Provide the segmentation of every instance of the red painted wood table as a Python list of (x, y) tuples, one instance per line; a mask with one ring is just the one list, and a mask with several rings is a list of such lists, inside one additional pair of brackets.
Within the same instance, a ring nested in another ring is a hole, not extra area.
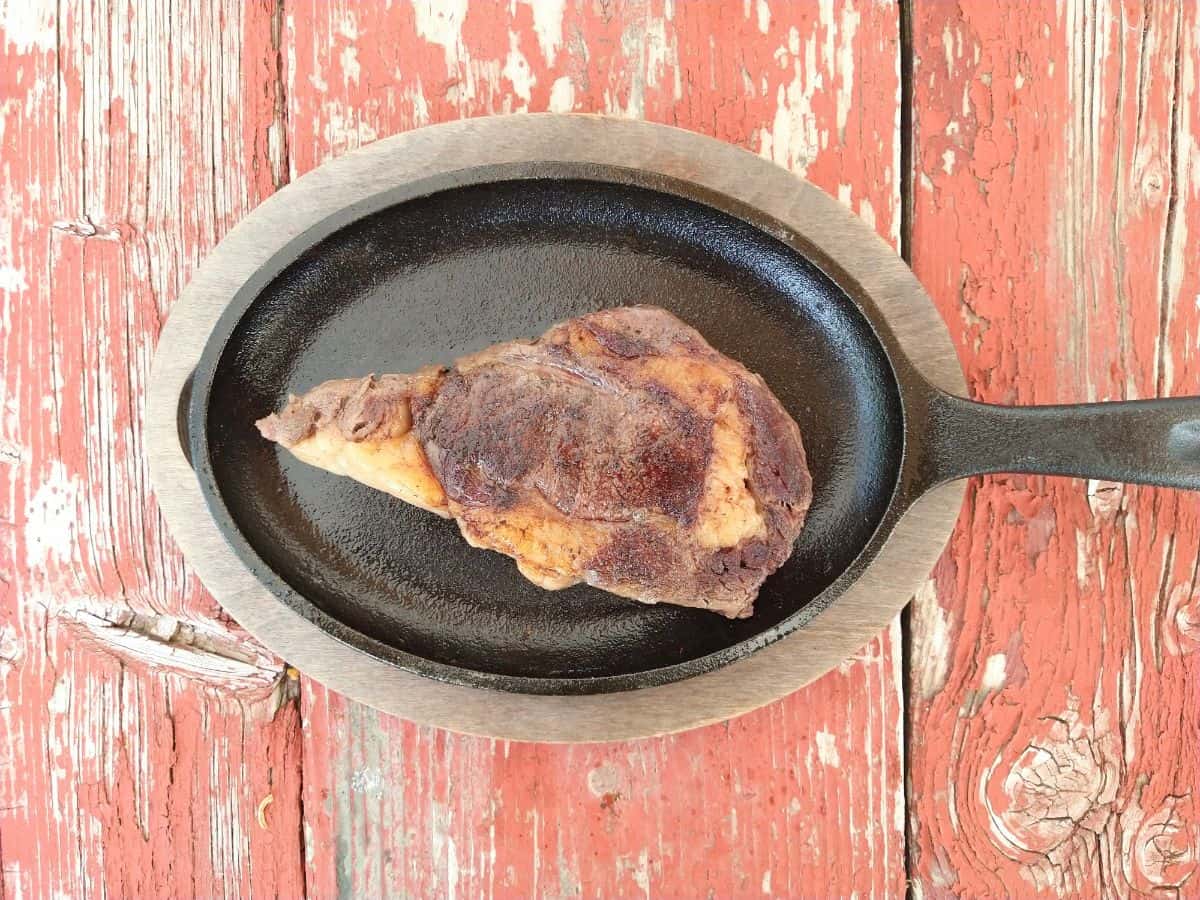
[(414, 727), (325, 691), (249, 640), (204, 591), (163, 532), (142, 453), (146, 379), (156, 335), (189, 274), (225, 231), (274, 190), (323, 161), (384, 135), (455, 117), (534, 109), (590, 111), (677, 124), (747, 147), (810, 179), (856, 211), (909, 258), (951, 328), (974, 395), (995, 402), (1085, 401), (1200, 392), (1200, 4), (1162, 0), (1039, 0), (1005, 16), (992, 1), (579, 0), (314, 2), (299, 0), (0, 0), (0, 896), (890, 896), (1013, 895), (1200, 896), (1200, 496), (1055, 478), (1002, 476), (973, 480), (953, 541), (908, 614), (830, 675), (779, 703), (726, 724), (661, 739), (589, 747), (507, 744)]

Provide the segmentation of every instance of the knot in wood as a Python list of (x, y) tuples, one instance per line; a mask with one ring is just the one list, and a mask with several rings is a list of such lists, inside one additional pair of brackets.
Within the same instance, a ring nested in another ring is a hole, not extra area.
[(1177, 656), (1193, 653), (1200, 648), (1200, 592), (1187, 585), (1177, 585), (1170, 591), (1166, 612), (1163, 623), (1163, 643), (1168, 653)]
[(1192, 796), (1171, 795), (1165, 798), (1164, 802), (1151, 814), (1143, 817), (1141, 809), (1134, 804), (1122, 815), (1122, 825), (1126, 830), (1124, 851), (1130, 871), (1126, 873), (1133, 889), (1144, 892), (1179, 889), (1200, 869), (1200, 811)]
[(1029, 855), (1044, 856), (1068, 840), (1081, 828), (1100, 833), (1108, 816), (1117, 781), (1115, 767), (1107, 757), (1094, 730), (1082, 724), (1075, 713), (1069, 712), (1059, 716), (1040, 719), (1027, 742), (1006, 767), (1002, 759), (990, 771), (983, 795), (990, 816), (992, 839), (1000, 850), (1013, 859), (1026, 859)]

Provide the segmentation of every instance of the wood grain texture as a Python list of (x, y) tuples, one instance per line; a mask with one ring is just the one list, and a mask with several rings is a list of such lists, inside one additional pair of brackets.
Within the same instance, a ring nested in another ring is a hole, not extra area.
[(142, 455), (143, 399), (152, 350), (163, 316), (191, 269), (228, 227), (274, 189), (269, 140), (278, 81), (272, 44), (273, 7), (264, 3), (189, 5), (131, 2), (61, 4), (0, 1), (0, 462), (0, 897), (162, 896), (186, 886), (201, 896), (295, 895), (302, 889), (297, 692), (280, 665), (229, 622), (184, 566), (161, 527)]
[[(1200, 888), (1200, 597), (1196, 578), (1200, 533), (1200, 495), (1053, 478), (1003, 476), (973, 481), (953, 545), (912, 610), (911, 876), (918, 895), (1197, 896)], [(930, 3), (914, 4), (913, 265), (954, 330), (975, 397), (1000, 403), (1102, 400), (1200, 393), (1200, 280), (1195, 265), (1200, 238), (1200, 6), (1160, 2), (1030, 3), (1022, 16), (1003, 15), (993, 3)]]
[[(431, 121), (517, 109), (600, 111), (679, 124), (752, 148), (819, 183), (895, 241), (899, 233), (896, 9), (879, 3), (624, 3), (565, 0), (531, 3), (289, 3), (286, 18), (271, 3), (0, 2), (0, 753), (0, 895), (160, 895), (180, 883), (206, 895), (348, 893), (605, 895), (875, 893), (903, 891), (899, 644), (895, 628), (839, 671), (786, 701), (732, 723), (661, 740), (580, 748), (495, 743), (412, 727), (309, 685), (299, 713), (280, 665), (230, 624), (188, 573), (161, 530), (140, 457), (144, 387), (154, 335), (190, 270), (229, 226), (291, 175), (374, 138)], [(921, 895), (1197, 894), (1200, 839), (1198, 500), (1189, 494), (1054, 479), (998, 477), (972, 482), (968, 515), (913, 611), (911, 872)], [(1200, 286), (1194, 269), (1200, 184), (1197, 7), (1187, 2), (1039, 2), (1003, 19), (991, 3), (918, 1), (915, 12), (913, 263), (955, 331), (976, 397), (999, 402), (1050, 402), (1196, 393)]]
[[(304, 696), (305, 829), (309, 887), (316, 896), (360, 894), (567, 896), (796, 894), (822, 883), (834, 893), (899, 894), (904, 880), (898, 632), (895, 627), (837, 672), (787, 700), (732, 723), (656, 740), (575, 748), (500, 743), (419, 728), (361, 707), (306, 681)], [(898, 235), (898, 22), (895, 8), (873, 3), (784, 4), (640, 3), (395, 4), (385, 8), (341, 2), (288, 10), (284, 41), (287, 76), (287, 141), (292, 172), (298, 174), (354, 146), (428, 122), (502, 111), (540, 110), (605, 112), (681, 125), (750, 147), (806, 175), (853, 207), (894, 243)]]

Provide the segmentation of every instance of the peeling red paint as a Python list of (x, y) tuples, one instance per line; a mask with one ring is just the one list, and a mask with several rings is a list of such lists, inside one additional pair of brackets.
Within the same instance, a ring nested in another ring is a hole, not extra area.
[[(917, 890), (932, 896), (1117, 895), (1173, 889), (1194, 895), (1200, 852), (1200, 822), (1192, 799), (1200, 788), (1200, 658), (1190, 637), (1200, 534), (1200, 497), (1195, 494), (1047, 478), (1000, 476), (973, 481), (962, 518), (930, 591), (918, 598), (914, 615), (913, 684), (944, 678), (944, 689), (911, 699), (911, 877)], [(1200, 108), (1195, 91), (1200, 25), (1195, 4), (1125, 2), (1033, 4), (1014, 17), (992, 3), (915, 5), (913, 263), (956, 336), (974, 396), (994, 402), (1046, 403), (1200, 393), (1198, 342), (1200, 278), (1194, 268), (1200, 224)]]
[[(269, 45), (269, 7), (262, 2), (229, 8), (227, 18), (169, 3), (9, 4), (0, 11), (0, 126), (4, 147), (0, 173), (0, 714), (0, 897), (165, 896), (186, 887), (200, 897), (301, 892), (299, 710), (278, 676), (280, 664), (232, 625), (187, 571), (159, 522), (142, 453), (144, 398), (154, 340), (167, 307), (196, 262), (222, 233), (272, 190), (257, 166), (274, 87), (257, 66)], [(254, 821), (257, 804), (269, 793), (276, 797), (265, 831)]]
[[(143, 401), (154, 337), (190, 271), (226, 230), (278, 186), (354, 146), (425, 123), (517, 109), (602, 112), (680, 125), (747, 147), (805, 175), (899, 241), (899, 21), (895, 5), (866, 2), (470, 2), (168, 4), (115, 2), (23, 6), (0, 25), (0, 499), (0, 895), (163, 895), (183, 883), (200, 896), (285, 895), (747, 895), (902, 894), (905, 868), (899, 639), (895, 626), (839, 670), (784, 701), (734, 722), (661, 739), (597, 746), (510, 745), (413, 727), (301, 682), (239, 631), (190, 575), (161, 528), (142, 459)], [(929, 896), (1194, 892), (1200, 855), (1200, 611), (1200, 502), (1193, 494), (1003, 475), (972, 483), (963, 520), (913, 612), (910, 872), (914, 889)], [(1197, 11), (1190, 3), (1033, 3), (1017, 18), (987, 3), (914, 3), (913, 255), (915, 268), (949, 323), (975, 395), (996, 402), (1051, 402), (1200, 392), (1200, 278), (1193, 267), (1200, 207)]]

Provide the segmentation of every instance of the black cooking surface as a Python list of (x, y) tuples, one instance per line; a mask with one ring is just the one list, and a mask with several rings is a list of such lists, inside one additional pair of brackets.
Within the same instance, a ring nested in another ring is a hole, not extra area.
[[(509, 689), (561, 692), (619, 689), (681, 677), (736, 657), (769, 639), (848, 567), (868, 541), (888, 506), (901, 459), (902, 429), (899, 397), (888, 360), (859, 309), (829, 278), (784, 243), (714, 207), (645, 188), (589, 180), (537, 179), (458, 187), (388, 208), (343, 228), (307, 251), (263, 290), (237, 322), (212, 337), (226, 346), (197, 372), (195, 409), (206, 409), (204, 436), (193, 429), (193, 451), (202, 483), (219, 499), (213, 511), (232, 544), (283, 600), (346, 642), (403, 666), (442, 678)], [(801, 426), (816, 493), (807, 524), (790, 561), (764, 584), (751, 619), (732, 621), (699, 610), (639, 605), (584, 586), (548, 593), (520, 577), (512, 559), (466, 546), (455, 525), (366, 487), (305, 465), (259, 436), (252, 422), (325, 379), (414, 370), (503, 340), (538, 335), (551, 324), (598, 308), (639, 303), (662, 305), (699, 330), (714, 347), (762, 375)]]

